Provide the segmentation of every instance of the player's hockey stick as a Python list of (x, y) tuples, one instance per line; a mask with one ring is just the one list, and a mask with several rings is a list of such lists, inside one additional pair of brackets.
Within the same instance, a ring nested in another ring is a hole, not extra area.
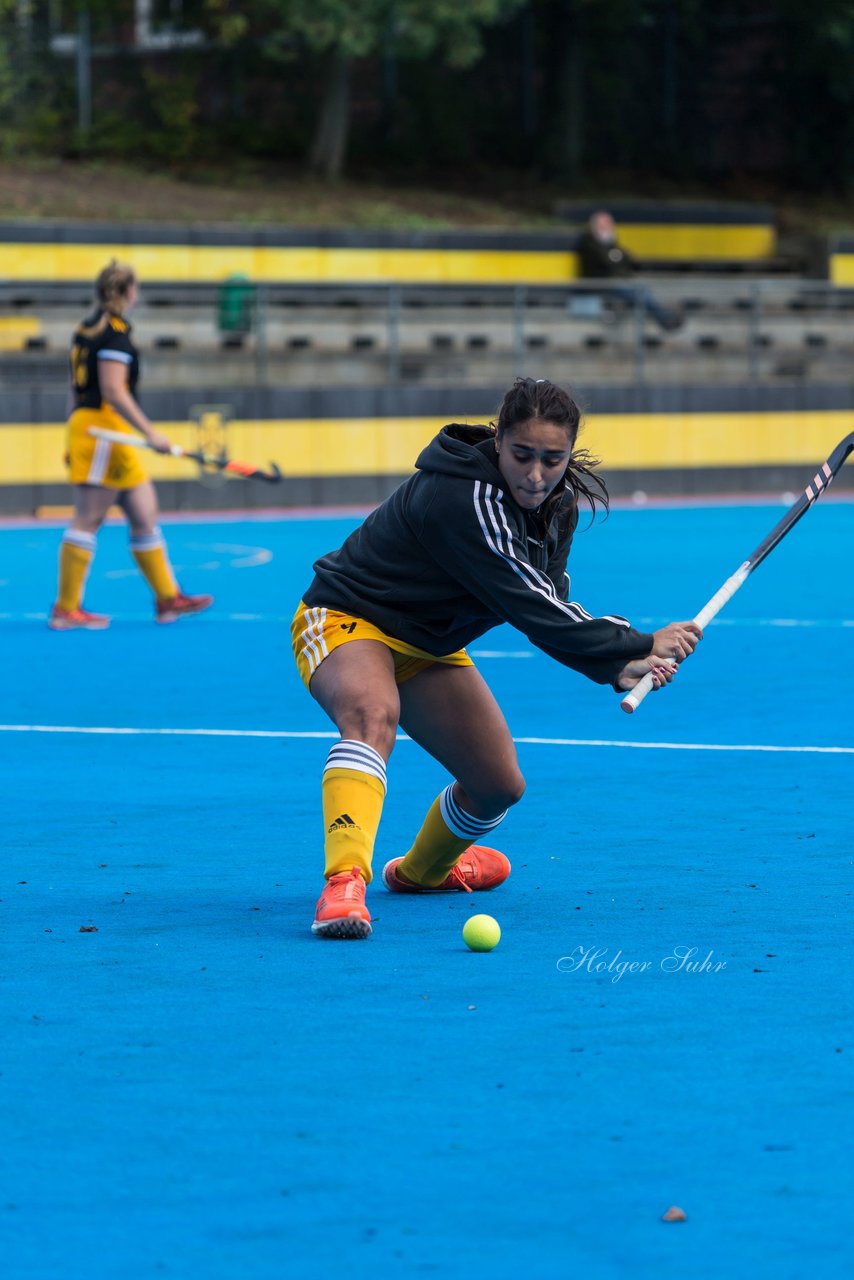
[[(693, 620), (703, 629), (739, 589), (751, 573), (772, 551), (828, 487), (854, 448), (854, 431), (838, 444), (795, 502), (756, 549), (726, 581)], [(633, 713), (653, 687), (653, 676), (648, 672), (621, 700), (621, 708), (629, 714)]]
[[(172, 445), (170, 449), (171, 456), (184, 458), (195, 461), (202, 467), (240, 476), (246, 478), (262, 480), (271, 483), (278, 483), (282, 478), (282, 474), (276, 463), (270, 462), (268, 471), (244, 462), (227, 459), (227, 455), (209, 454), (198, 451), (187, 450), (178, 445)], [(137, 448), (152, 449), (150, 442), (143, 437), (93, 426), (88, 429), (90, 435), (96, 438)]]

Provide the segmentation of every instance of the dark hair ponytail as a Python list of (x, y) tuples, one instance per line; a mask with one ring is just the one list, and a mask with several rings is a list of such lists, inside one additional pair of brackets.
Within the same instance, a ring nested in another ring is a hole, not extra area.
[(607, 511), (609, 504), (608, 492), (604, 481), (596, 471), (600, 461), (586, 450), (575, 447), (581, 423), (581, 410), (570, 394), (561, 387), (545, 379), (537, 380), (519, 377), (504, 397), (495, 426), (496, 435), (499, 439), (526, 421), (538, 420), (551, 423), (566, 430), (570, 442), (571, 452), (565, 475), (565, 479), (577, 502), (584, 499), (594, 513), (598, 504)]

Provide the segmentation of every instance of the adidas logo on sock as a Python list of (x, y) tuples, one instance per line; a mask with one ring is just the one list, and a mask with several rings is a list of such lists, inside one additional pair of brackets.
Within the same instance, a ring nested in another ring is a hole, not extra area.
[(334, 820), (328, 828), (327, 834), (337, 831), (344, 830), (348, 828), (355, 828), (356, 824), (348, 813), (344, 813)]

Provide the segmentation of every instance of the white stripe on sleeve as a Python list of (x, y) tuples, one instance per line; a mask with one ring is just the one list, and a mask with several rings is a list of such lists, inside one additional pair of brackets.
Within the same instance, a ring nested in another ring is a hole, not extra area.
[[(480, 481), (475, 481), (473, 498), (476, 514), (488, 548), (506, 563), (522, 580), (528, 589), (540, 595), (558, 608), (574, 621), (594, 620), (592, 616), (580, 604), (561, 600), (550, 578), (527, 561), (520, 560), (514, 548), (512, 534), (500, 492), (493, 485)], [(626, 619), (618, 616), (606, 615), (602, 619), (627, 628), (630, 624)]]

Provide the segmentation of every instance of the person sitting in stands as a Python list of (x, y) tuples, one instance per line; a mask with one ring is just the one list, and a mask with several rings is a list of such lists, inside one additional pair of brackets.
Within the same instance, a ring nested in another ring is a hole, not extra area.
[[(600, 210), (592, 214), (578, 244), (578, 251), (582, 277), (587, 278), (616, 279), (632, 276), (642, 268), (636, 258), (619, 244), (614, 219), (608, 211)], [(680, 327), (683, 322), (679, 314), (661, 305), (646, 285), (637, 285), (630, 288), (609, 289), (608, 296), (620, 298), (634, 305), (640, 305), (664, 330), (672, 330)]]

